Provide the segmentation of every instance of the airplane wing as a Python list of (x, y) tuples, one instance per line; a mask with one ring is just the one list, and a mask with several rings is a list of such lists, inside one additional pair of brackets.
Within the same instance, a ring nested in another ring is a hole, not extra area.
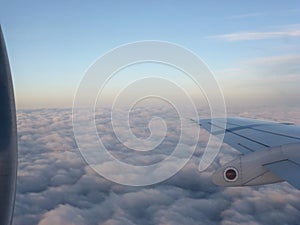
[(4, 40), (0, 26), (0, 225), (8, 225), (12, 224), (12, 218), (14, 209), (15, 193), (16, 188), (17, 166), (17, 134), (16, 115), (12, 79)]
[(266, 168), (276, 174), (284, 180), (285, 180), (295, 187), (300, 190), (300, 178), (299, 180), (300, 166), (299, 161), (297, 162), (294, 161), (296, 160), (291, 160), (287, 159), (285, 160), (263, 165), (266, 167)]
[[(218, 128), (218, 131), (211, 134), (218, 136), (219, 132), (224, 132), (224, 139), (223, 141), (240, 152), (248, 158), (252, 157), (251, 154), (256, 155), (260, 154), (261, 157), (270, 158), (260, 162), (262, 164), (258, 166), (264, 167), (261, 171), (272, 171), (273, 180), (280, 181), (278, 178), (280, 178), (287, 181), (300, 190), (300, 127), (289, 123), (280, 123), (244, 118), (220, 118), (218, 119), (204, 119), (199, 121), (200, 126), (210, 132), (211, 132), (212, 128)], [(280, 152), (280, 156), (274, 158), (270, 153), (279, 152)], [(222, 128), (222, 127), (225, 119), (226, 128)], [(245, 181), (243, 184), (248, 185)], [(257, 161), (261, 160), (258, 157)], [(250, 184), (252, 182), (246, 181)], [(273, 177), (277, 176), (276, 179)]]
[[(269, 147), (274, 147), (283, 145), (287, 144), (296, 143), (300, 142), (300, 127), (287, 123), (280, 123), (258, 120), (254, 119), (240, 118), (226, 118), (226, 127), (224, 131), (224, 142), (231, 146), (243, 154), (248, 154), (257, 151), (262, 150)], [(214, 119), (214, 125), (210, 119), (206, 119), (200, 120), (200, 126), (210, 132), (212, 127), (214, 126), (221, 130), (221, 121), (225, 120), (221, 118), (219, 119)], [(213, 135), (217, 135), (217, 133), (212, 133)]]

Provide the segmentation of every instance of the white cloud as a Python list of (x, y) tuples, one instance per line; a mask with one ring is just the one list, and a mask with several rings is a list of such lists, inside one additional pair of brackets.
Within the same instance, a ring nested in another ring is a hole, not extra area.
[(266, 13), (258, 12), (254, 12), (252, 13), (247, 13), (243, 14), (235, 15), (230, 16), (229, 19), (240, 19), (249, 18), (258, 17), (265, 16), (268, 14)]
[(239, 32), (224, 34), (209, 36), (206, 38), (222, 39), (220, 40), (231, 41), (246, 41), (255, 40), (270, 39), (281, 38), (296, 37), (300, 37), (300, 24), (295, 24), (297, 25), (289, 25), (277, 30), (273, 31), (253, 31)]
[[(51, 225), (55, 224), (78, 225), (115, 225), (119, 224), (130, 225), (143, 224), (147, 225), (162, 224), (204, 224), (208, 225), (223, 224), (272, 224), (276, 223), (285, 224), (296, 224), (300, 218), (300, 192), (286, 183), (258, 187), (236, 188), (222, 188), (214, 186), (211, 182), (210, 177), (213, 171), (226, 161), (236, 157), (235, 153), (225, 146), (226, 153), (222, 152), (208, 170), (201, 174), (197, 171), (202, 149), (197, 149), (196, 155), (178, 174), (162, 183), (146, 187), (129, 187), (116, 184), (99, 176), (85, 164), (79, 153), (73, 136), (71, 124), (71, 110), (45, 110), (30, 110), (18, 112), (19, 138), (19, 169), (14, 225)], [(248, 116), (257, 116), (275, 119), (286, 117), (286, 113), (269, 110), (248, 112)], [(101, 126), (101, 132), (112, 136), (106, 140), (114, 151), (122, 151), (118, 142), (112, 134), (109, 126)], [(140, 160), (142, 156), (136, 157), (134, 151), (119, 155), (121, 159), (135, 157)], [(299, 111), (289, 110), (290, 114), (288, 116), (298, 120)], [(172, 138), (163, 146), (170, 149), (176, 139)], [(100, 114), (101, 118), (105, 119), (110, 113), (104, 109)], [(143, 121), (138, 119), (131, 125), (135, 127), (142, 125), (136, 121)], [(199, 146), (205, 145), (205, 138), (201, 137)], [(168, 115), (168, 112), (160, 109), (154, 109), (163, 113)], [(145, 155), (147, 160), (156, 154)], [(137, 117), (143, 116), (145, 119), (145, 114), (136, 114)]]

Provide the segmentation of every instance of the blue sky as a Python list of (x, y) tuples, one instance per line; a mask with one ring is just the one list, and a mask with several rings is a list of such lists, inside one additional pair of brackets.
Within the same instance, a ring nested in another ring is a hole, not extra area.
[(203, 59), (215, 74), (223, 90), (228, 104), (238, 104), (246, 100), (258, 105), (257, 99), (261, 99), (259, 104), (274, 104), (281, 102), (285, 104), (296, 105), (299, 94), (300, 74), (299, 62), (300, 58), (300, 1), (242, 1), (203, 1), (66, 1), (30, 1), (0, 1), (0, 21), (5, 37), (13, 73), (18, 108), (63, 107), (70, 107), (77, 87), (87, 68), (100, 56), (114, 47), (130, 42), (144, 40), (161, 40), (176, 43), (190, 49)]

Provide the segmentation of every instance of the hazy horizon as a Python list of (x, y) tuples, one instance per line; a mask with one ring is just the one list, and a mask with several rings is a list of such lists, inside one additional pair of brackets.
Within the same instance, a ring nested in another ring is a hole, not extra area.
[[(181, 2), (166, 1), (160, 2), (131, 1), (127, 2), (115, 1), (91, 1), (87, 4), (79, 1), (66, 2), (54, 1), (45, 3), (33, 1), (20, 2), (12, 1), (2, 1), (0, 9), (0, 21), (6, 42), (14, 81), (17, 108), (71, 107), (78, 86), (85, 73), (95, 60), (110, 50), (127, 43), (145, 40), (159, 40), (174, 43), (189, 49), (200, 57), (208, 66), (215, 76), (224, 94), (226, 102), (233, 105), (245, 104), (270, 105), (282, 104), (283, 106), (300, 105), (298, 100), (300, 79), (299, 55), (300, 47), (300, 4), (296, 1), (256, 1), (240, 3), (232, 0), (222, 4), (218, 1), (202, 2), (195, 1)], [(165, 70), (149, 67), (129, 71), (125, 77), (116, 79), (112, 87), (120, 87), (127, 78), (129, 72), (134, 76), (138, 76), (142, 72), (150, 76), (164, 74)], [(169, 71), (168, 79), (180, 82), (187, 79)], [(195, 98), (199, 98), (195, 93), (191, 93)]]

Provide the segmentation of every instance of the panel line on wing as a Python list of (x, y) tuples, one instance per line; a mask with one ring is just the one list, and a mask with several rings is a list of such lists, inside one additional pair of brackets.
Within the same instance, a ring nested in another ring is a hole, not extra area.
[(268, 170), (256, 176), (244, 183), (243, 184), (243, 185), (247, 186), (247, 184), (251, 182), (259, 177), (260, 177), (266, 174), (266, 173), (270, 173), (270, 171)]
[(300, 141), (300, 138), (288, 135), (281, 134), (270, 131), (263, 130), (259, 129), (251, 128), (250, 129), (266, 133), (275, 135), (283, 137), (285, 137), (298, 140)]
[[(298, 140), (300, 141), (300, 138), (288, 135), (278, 133), (270, 131), (263, 130), (256, 128), (252, 128), (255, 126), (247, 126), (249, 127), (244, 126), (240, 126), (243, 130), (244, 128), (241, 127), (245, 127), (249, 129), (262, 132), (275, 135), (283, 137), (285, 137)], [(272, 124), (260, 124), (259, 126), (266, 125), (264, 126), (269, 126)], [(240, 125), (231, 123), (227, 122), (232, 125), (239, 126)], [(231, 130), (233, 129), (235, 128), (231, 128)], [(240, 127), (236, 127), (238, 128)]]
[(241, 143), (238, 143), (238, 145), (252, 152), (254, 152), (256, 151), (246, 146)]
[(278, 163), (288, 161), (290, 160), (286, 158), (284, 159), (283, 159), (275, 161), (268, 163), (263, 164), (263, 166), (266, 166)]
[[(228, 132), (240, 137), (253, 142), (261, 145), (265, 147), (271, 147), (268, 145), (260, 142), (244, 136), (234, 132), (228, 129), (225, 129), (225, 132)], [(213, 126), (215, 126), (224, 130), (223, 128), (216, 125), (210, 122), (209, 123)], [(211, 133), (214, 135), (217, 135), (213, 133)]]

